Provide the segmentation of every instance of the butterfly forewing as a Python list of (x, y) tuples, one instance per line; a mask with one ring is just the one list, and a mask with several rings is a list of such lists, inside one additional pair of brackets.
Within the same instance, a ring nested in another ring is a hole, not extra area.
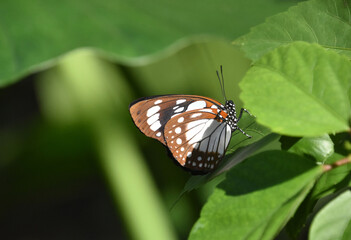
[(217, 108), (222, 107), (220, 103), (212, 99), (194, 95), (164, 95), (162, 96), (155, 96), (147, 98), (142, 98), (135, 101), (130, 104), (129, 109), (133, 120), (135, 124), (146, 136), (151, 137), (158, 140), (162, 143), (166, 145), (166, 142), (164, 136), (164, 129), (167, 122), (172, 118), (181, 114), (185, 112), (190, 111), (197, 109), (211, 108)]

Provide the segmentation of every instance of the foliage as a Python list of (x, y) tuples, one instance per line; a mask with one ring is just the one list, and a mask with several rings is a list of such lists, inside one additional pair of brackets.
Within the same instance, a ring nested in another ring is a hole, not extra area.
[[(171, 1), (155, 0), (148, 4), (141, 0), (103, 0), (76, 1), (62, 0), (59, 4), (50, 1), (36, 0), (30, 2), (17, 0), (13, 1), (1, 1), (0, 6), (1, 37), (0, 42), (0, 87), (18, 80), (23, 75), (47, 68), (56, 64), (59, 57), (78, 48), (89, 48), (96, 49), (104, 56), (116, 61), (132, 65), (146, 64), (160, 57), (155, 56), (147, 57), (140, 57), (164, 50), (163, 56), (194, 42), (219, 38), (233, 39), (245, 33), (247, 29), (261, 22), (265, 17), (273, 14), (292, 5), (288, 2), (276, 4), (273, 0), (264, 3), (259, 0), (249, 4), (244, 0), (234, 2), (223, 0), (214, 2), (210, 0), (202, 1), (200, 5), (197, 1)], [(251, 14), (248, 22), (240, 20)], [(165, 49), (176, 40), (177, 44), (170, 48)], [(257, 8), (252, 9), (251, 4), (255, 4)], [(265, 11), (261, 10), (264, 5)]]
[[(201, 210), (200, 217), (194, 225), (189, 235), (189, 239), (245, 239), (304, 238), (308, 235), (312, 239), (347, 239), (351, 236), (350, 193), (351, 176), (350, 161), (351, 65), (350, 61), (351, 25), (351, 2), (347, 0), (312, 0), (300, 3), (284, 12), (268, 18), (265, 22), (252, 28), (248, 34), (241, 36), (248, 28), (258, 24), (264, 17), (283, 10), (285, 5), (278, 8), (272, 0), (272, 10), (266, 12), (260, 8), (260, 1), (256, 1), (258, 10), (250, 13), (256, 18), (250, 22), (240, 21), (249, 11), (242, 11), (247, 1), (222, 1), (214, 6), (212, 1), (204, 1), (196, 13), (197, 21), (192, 21), (196, 2), (182, 2), (166, 3), (162, 1), (143, 7), (143, 1), (118, 1), (117, 6), (108, 1), (91, 1), (83, 7), (64, 0), (58, 7), (44, 1), (36, 0), (36, 3), (0, 2), (0, 18), (5, 22), (11, 22), (11, 27), (1, 26), (4, 38), (0, 38), (0, 86), (5, 86), (19, 80), (21, 76), (51, 66), (56, 66), (40, 75), (39, 93), (46, 116), (55, 122), (84, 122), (91, 130), (103, 170), (131, 234), (135, 238), (153, 239), (155, 231), (158, 238), (170, 239), (175, 237), (155, 186), (144, 164), (131, 130), (126, 107), (133, 94), (125, 78), (140, 85), (140, 92), (155, 93), (144, 89), (154, 89), (162, 85), (164, 90), (172, 89), (174, 82), (135, 77), (139, 74), (132, 66), (152, 64), (156, 61), (167, 62), (167, 55), (176, 55), (175, 50), (197, 40), (200, 33), (234, 40), (233, 45), (240, 48), (253, 63), (238, 85), (234, 80), (226, 86), (241, 87), (240, 99), (255, 117), (245, 116), (239, 124), (254, 138), (247, 140), (244, 135), (234, 135), (225, 159), (216, 171), (205, 176), (191, 176), (183, 190), (183, 194), (214, 180), (217, 185)], [(61, 62), (56, 59), (69, 51), (86, 46), (97, 50), (94, 54), (83, 52)], [(31, 15), (32, 25), (23, 24), (28, 20), (28, 13), (39, 6), (43, 15)], [(118, 70), (108, 61), (101, 60), (98, 56), (120, 63)], [(48, 12), (54, 14), (45, 25), (41, 22)], [(185, 37), (178, 46), (166, 49), (172, 43)], [(83, 27), (76, 19), (90, 17)], [(235, 56), (244, 63), (241, 70), (247, 66), (245, 58)], [(143, 56), (159, 51), (163, 51), (161, 55)], [(202, 83), (200, 79), (195, 86), (200, 90)], [(220, 14), (212, 10), (221, 5)], [(15, 11), (20, 12), (18, 19), (13, 17)], [(86, 29), (97, 29), (95, 35)], [(154, 214), (154, 220), (144, 221)], [(236, 9), (235, 14), (225, 9)], [(193, 84), (183, 79), (184, 84)], [(67, 7), (73, 9), (66, 14)], [(139, 176), (135, 180), (129, 176)], [(211, 54), (216, 51), (205, 50)], [(209, 41), (214, 37), (205, 37)], [(144, 201), (140, 204), (141, 195)]]
[[(350, 185), (349, 168), (350, 156), (334, 154), (334, 143), (328, 134), (333, 135), (340, 132), (349, 132), (350, 104), (351, 65), (348, 56), (349, 49), (345, 43), (350, 43), (350, 3), (346, 1), (308, 1), (291, 8), (286, 12), (269, 18), (265, 23), (251, 29), (250, 33), (233, 42), (240, 46), (253, 61), (252, 66), (240, 84), (242, 90), (241, 98), (247, 108), (256, 116), (257, 122), (282, 135), (295, 136), (295, 138), (281, 138), (283, 150), (279, 152), (266, 152), (252, 156), (228, 172), (225, 179), (218, 186), (203, 208), (200, 218), (192, 229), (190, 239), (272, 239), (283, 229), (293, 238), (298, 238), (308, 218), (314, 216), (313, 208), (328, 194), (343, 192)], [(319, 239), (328, 230), (328, 237), (324, 239), (341, 239), (348, 223), (351, 219), (347, 214), (335, 211), (333, 218), (342, 218), (345, 224), (333, 229), (328, 227), (334, 220), (326, 214), (329, 204), (316, 217), (312, 225), (310, 235), (311, 239)], [(310, 160), (314, 161), (315, 171), (307, 171)], [(333, 200), (341, 204), (345, 195), (341, 195)], [(348, 137), (337, 144), (336, 148), (350, 141)], [(334, 159), (334, 165), (327, 165), (330, 159)], [(297, 166), (287, 164), (288, 158)], [(290, 174), (295, 183), (291, 186)], [(318, 163), (329, 167), (321, 168)], [(307, 169), (300, 171), (304, 165)], [(288, 150), (292, 155), (283, 152)], [(270, 186), (261, 187), (266, 184)]]

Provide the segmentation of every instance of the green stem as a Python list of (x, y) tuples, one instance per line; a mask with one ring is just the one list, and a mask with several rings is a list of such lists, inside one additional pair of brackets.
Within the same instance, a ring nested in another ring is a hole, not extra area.
[[(66, 107), (66, 112), (61, 114), (52, 110), (55, 116), (59, 114), (62, 121), (62, 115), (75, 115), (66, 117), (66, 120), (77, 119), (88, 123), (91, 128), (95, 138), (98, 153), (101, 158), (101, 164), (113, 196), (131, 236), (134, 239), (152, 240), (159, 239), (177, 239), (170, 221), (169, 215), (164, 205), (132, 135), (129, 129), (128, 103), (131, 99), (130, 91), (123, 76), (113, 64), (98, 58), (89, 51), (77, 51), (66, 58), (53, 70), (54, 74), (47, 74), (49, 78), (54, 76), (58, 80), (53, 87), (57, 88), (59, 83), (62, 91), (65, 95), (66, 104), (57, 108), (61, 110)], [(56, 105), (55, 98), (50, 106)], [(48, 99), (51, 95), (45, 93)], [(56, 89), (51, 89), (52, 93)]]

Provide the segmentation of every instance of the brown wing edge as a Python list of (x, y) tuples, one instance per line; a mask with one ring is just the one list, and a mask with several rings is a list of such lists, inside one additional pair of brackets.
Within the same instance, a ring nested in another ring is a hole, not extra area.
[(138, 123), (136, 121), (138, 115), (136, 111), (141, 108), (139, 106), (138, 108), (138, 103), (141, 103), (142, 101), (146, 101), (150, 99), (156, 98), (156, 96), (152, 96), (154, 97), (146, 97), (137, 99), (134, 101), (129, 105), (129, 109), (130, 115), (134, 124), (140, 132), (146, 136), (154, 139), (160, 142), (164, 145), (166, 145), (163, 134), (161, 135), (163, 136), (158, 137), (154, 134), (150, 135), (150, 134), (148, 135), (146, 131), (142, 130), (141, 125)]
[(224, 105), (219, 102), (218, 101), (211, 98), (205, 97), (198, 95), (192, 95), (174, 94), (165, 94), (163, 95), (157, 95), (145, 97), (143, 97), (133, 100), (129, 105), (129, 109), (135, 104), (141, 101), (148, 100), (161, 97), (175, 97), (192, 98), (196, 98), (205, 99), (214, 103), (219, 106)]

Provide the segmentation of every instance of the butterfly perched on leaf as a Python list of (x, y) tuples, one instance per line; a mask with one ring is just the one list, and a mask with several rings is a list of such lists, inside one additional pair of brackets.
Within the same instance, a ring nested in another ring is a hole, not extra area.
[[(129, 109), (132, 119), (141, 132), (147, 136), (156, 139), (166, 146), (179, 164), (193, 173), (201, 174), (205, 174), (214, 170), (224, 156), (227, 149), (233, 132), (239, 130), (248, 137), (250, 137), (237, 125), (244, 111), (249, 112), (243, 108), (241, 109), (238, 117), (237, 116), (235, 105), (232, 100), (226, 100), (225, 105), (213, 99), (206, 97), (194, 95), (160, 95), (137, 99), (130, 104)], [(221, 87), (224, 95), (224, 85), (222, 68), (221, 66), (222, 80)], [(217, 70), (218, 79), (220, 78)]]

